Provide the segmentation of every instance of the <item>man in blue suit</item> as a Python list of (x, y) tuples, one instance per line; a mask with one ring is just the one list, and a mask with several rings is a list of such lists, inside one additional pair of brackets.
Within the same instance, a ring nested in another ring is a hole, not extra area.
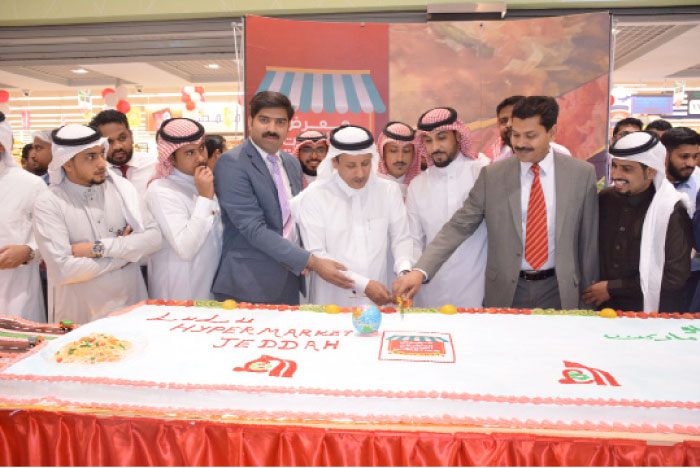
[(300, 238), (289, 207), (290, 199), (302, 190), (302, 171), (298, 160), (280, 149), (286, 137), (294, 111), (288, 98), (278, 92), (264, 91), (255, 95), (251, 101), (248, 119), (249, 138), (235, 148), (220, 156), (214, 170), (215, 190), (221, 207), (224, 230), (222, 255), (211, 290), (219, 301), (230, 299), (255, 303), (299, 305), (299, 293), (304, 287), (302, 273), (311, 269), (331, 283), (349, 289), (353, 282), (341, 272), (346, 267), (334, 261), (313, 256), (300, 246)]

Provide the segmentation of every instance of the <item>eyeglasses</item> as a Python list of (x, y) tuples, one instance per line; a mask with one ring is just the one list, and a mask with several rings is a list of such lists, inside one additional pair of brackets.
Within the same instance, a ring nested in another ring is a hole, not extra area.
[(324, 146), (320, 146), (315, 148), (308, 146), (307, 146), (300, 149), (300, 153), (306, 155), (310, 155), (314, 153), (315, 153), (320, 156), (323, 156), (327, 154), (328, 149)]

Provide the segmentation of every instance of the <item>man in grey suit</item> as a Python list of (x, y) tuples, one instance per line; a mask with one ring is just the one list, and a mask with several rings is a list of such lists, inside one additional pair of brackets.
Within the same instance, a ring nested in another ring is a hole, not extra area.
[(299, 293), (304, 287), (302, 273), (311, 269), (331, 283), (344, 288), (350, 288), (353, 282), (339, 270), (345, 270), (344, 266), (331, 260), (314, 257), (301, 247), (298, 232), (289, 207), (289, 200), (302, 190), (302, 171), (298, 160), (280, 149), (286, 137), (294, 111), (288, 98), (277, 92), (266, 91), (256, 94), (251, 101), (248, 122), (249, 138), (235, 148), (221, 155), (215, 166), (215, 190), (221, 207), (224, 231), (222, 254), (212, 288), (217, 300), (231, 299), (255, 303), (299, 305)]
[(554, 152), (551, 147), (557, 129), (558, 105), (552, 97), (530, 96), (514, 107), (511, 141), (516, 156), (495, 163), (482, 169), (465, 203), (444, 226), (427, 248), (411, 272), (397, 279), (393, 286), (394, 295), (410, 299), (424, 282), (429, 281), (460, 244), (471, 236), (484, 218), (488, 229), (488, 249), (486, 269), (484, 307), (494, 307), (575, 309), (579, 307), (581, 292), (598, 280), (598, 209), (595, 171), (591, 164)]

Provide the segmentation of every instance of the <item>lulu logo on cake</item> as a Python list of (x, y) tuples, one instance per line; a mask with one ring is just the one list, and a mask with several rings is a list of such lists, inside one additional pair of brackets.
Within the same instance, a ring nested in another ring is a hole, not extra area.
[(455, 355), (451, 335), (447, 333), (412, 331), (384, 331), (382, 338), (382, 343), (380, 349), (379, 360), (416, 362), (455, 363)]
[(397, 354), (421, 356), (444, 356), (446, 352), (445, 345), (447, 341), (444, 337), (437, 336), (394, 335), (386, 338), (388, 342), (388, 352), (391, 354)]
[(574, 362), (564, 361), (565, 368), (562, 373), (564, 378), (559, 380), (559, 383), (564, 384), (593, 384), (600, 385), (621, 386), (612, 375), (605, 371), (585, 366)]
[[(242, 367), (236, 367), (232, 370), (239, 372), (268, 373), (269, 376), (276, 377), (292, 377), (297, 369), (297, 365), (295, 361), (282, 359), (266, 355), (262, 355), (261, 357), (248, 362)], [(272, 364), (277, 361), (277, 366)]]

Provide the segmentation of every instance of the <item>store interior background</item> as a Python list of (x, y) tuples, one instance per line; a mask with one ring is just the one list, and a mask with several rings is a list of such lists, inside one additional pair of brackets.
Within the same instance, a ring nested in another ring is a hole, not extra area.
[[(87, 123), (91, 116), (106, 108), (102, 92), (107, 88), (127, 90), (128, 114), (139, 150), (155, 154), (155, 132), (160, 119), (167, 115), (191, 117), (201, 121), (208, 132), (223, 135), (231, 146), (243, 139), (244, 124), (243, 93), (243, 35), (240, 17), (144, 21), (152, 18), (145, 14), (126, 22), (110, 22), (110, 15), (104, 15), (80, 18), (83, 24), (52, 24), (50, 19), (35, 19), (36, 24), (5, 19), (0, 22), (0, 89), (9, 93), (7, 116), (15, 131), (14, 154), (18, 156), (22, 146), (31, 141), (31, 132), (72, 123)], [(656, 12), (653, 5), (639, 10), (613, 9), (612, 34), (613, 40), (610, 126), (626, 116), (639, 117), (646, 123), (659, 118), (667, 119), (675, 126), (688, 126), (700, 131), (700, 56), (697, 52), (700, 41), (700, 14), (695, 6), (691, 10), (666, 7)], [(281, 17), (325, 21), (425, 22), (430, 16), (423, 5), (423, 11), (353, 12), (335, 12), (294, 14), (288, 11)], [(505, 19), (583, 12), (592, 10), (509, 10)], [(191, 94), (195, 88), (203, 91), (203, 101), (188, 111), (185, 94)], [(53, 22), (70, 23), (71, 18), (61, 18), (56, 14)], [(459, 15), (447, 16), (449, 20), (462, 19)], [(257, 12), (273, 16), (274, 10)], [(561, 8), (560, 2), (553, 2), (552, 8)]]

